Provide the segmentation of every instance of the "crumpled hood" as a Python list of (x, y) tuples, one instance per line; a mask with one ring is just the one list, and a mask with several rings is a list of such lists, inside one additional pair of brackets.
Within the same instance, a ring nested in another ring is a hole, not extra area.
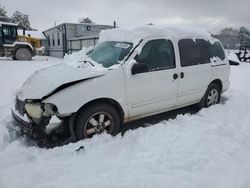
[(93, 69), (78, 67), (71, 66), (64, 64), (59, 64), (57, 65), (51, 66), (37, 71), (35, 72), (28, 78), (20, 89), (18, 93), (18, 97), (20, 100), (31, 99), (41, 99), (46, 96), (50, 94), (61, 86), (72, 82), (83, 80), (96, 77), (101, 76), (105, 74), (107, 70), (103, 69)]

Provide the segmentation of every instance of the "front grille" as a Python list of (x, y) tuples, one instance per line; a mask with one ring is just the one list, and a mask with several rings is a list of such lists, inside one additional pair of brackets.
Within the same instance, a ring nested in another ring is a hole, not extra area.
[(15, 106), (16, 112), (17, 110), (20, 114), (24, 115), (25, 113), (25, 102), (20, 100), (17, 98), (16, 97), (16, 102)]

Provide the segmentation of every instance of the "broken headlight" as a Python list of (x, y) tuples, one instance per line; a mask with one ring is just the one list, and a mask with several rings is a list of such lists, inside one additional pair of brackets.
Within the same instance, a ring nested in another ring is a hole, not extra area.
[(54, 115), (56, 111), (57, 110), (55, 106), (51, 104), (35, 103), (26, 103), (25, 105), (25, 109), (28, 115), (32, 118), (39, 119), (43, 116), (48, 117), (50, 117)]

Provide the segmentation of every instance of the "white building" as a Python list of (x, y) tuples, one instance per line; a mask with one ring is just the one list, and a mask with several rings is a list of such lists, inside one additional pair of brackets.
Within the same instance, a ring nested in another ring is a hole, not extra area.
[(65, 23), (58, 25), (47, 30), (43, 32), (46, 37), (48, 41), (48, 47), (46, 50), (48, 54), (48, 55), (56, 57), (62, 57), (66, 54), (72, 53), (72, 52), (81, 50), (83, 46), (84, 47), (94, 46), (97, 42), (99, 38), (99, 34), (101, 30), (114, 28), (112, 27), (114, 26), (83, 23)]

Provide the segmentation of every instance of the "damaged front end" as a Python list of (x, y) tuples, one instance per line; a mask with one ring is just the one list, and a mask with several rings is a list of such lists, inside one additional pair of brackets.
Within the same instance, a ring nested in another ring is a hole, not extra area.
[(16, 120), (22, 131), (24, 133), (37, 142), (39, 146), (49, 146), (49, 148), (50, 143), (56, 144), (58, 140), (58, 143), (64, 140), (64, 141), (71, 137), (69, 124), (70, 120), (70, 116), (64, 117), (59, 117), (58, 110), (56, 106), (52, 104), (44, 103), (38, 100), (28, 100), (22, 101), (16, 98), (15, 105), (12, 109), (12, 114), (15, 120)]

